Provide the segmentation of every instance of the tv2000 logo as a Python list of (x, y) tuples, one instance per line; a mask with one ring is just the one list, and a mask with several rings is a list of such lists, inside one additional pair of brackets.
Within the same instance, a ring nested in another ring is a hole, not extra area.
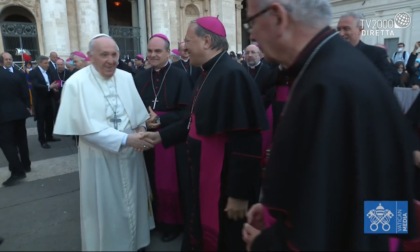
[(393, 19), (361, 19), (362, 25), (361, 23), (363, 29), (361, 34), (364, 36), (375, 36), (382, 35), (393, 36), (395, 35), (393, 29), (397, 29), (406, 28), (410, 26), (411, 22), (411, 17), (408, 13), (404, 12), (400, 12), (395, 15)]

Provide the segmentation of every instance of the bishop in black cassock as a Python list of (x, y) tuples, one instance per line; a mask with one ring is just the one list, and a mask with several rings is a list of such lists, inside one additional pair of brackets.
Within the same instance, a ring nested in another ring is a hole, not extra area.
[[(152, 67), (139, 73), (135, 77), (135, 82), (139, 93), (146, 107), (151, 109), (151, 114), (157, 113), (158, 117), (154, 118), (147, 124), (148, 130), (155, 131), (160, 131), (171, 125), (176, 121), (186, 117), (187, 113), (187, 108), (191, 100), (192, 93), (190, 80), (186, 72), (173, 66), (168, 60), (169, 54), (169, 41), (166, 36), (160, 34), (156, 34), (149, 40), (148, 47), (148, 58)], [(169, 241), (175, 238), (180, 233), (183, 222), (184, 224), (181, 204), (180, 185), (186, 185), (183, 180), (186, 168), (185, 149), (179, 146), (164, 149), (162, 145), (158, 145), (153, 149), (145, 152), (145, 158), (154, 195), (154, 207), (156, 220), (158, 228), (163, 234), (162, 241)]]
[(260, 131), (267, 128), (263, 104), (257, 87), (241, 65), (232, 62), (226, 52), (228, 48), (224, 26), (216, 17), (202, 17), (192, 22), (189, 27), (185, 39), (186, 47), (190, 54), (192, 64), (196, 66), (202, 66), (203, 72), (195, 87), (193, 101), (190, 108), (190, 115), (178, 123), (160, 130), (158, 134), (145, 134), (154, 143), (161, 141), (165, 147), (187, 140), (189, 162), (192, 182), (190, 186), (192, 204), (185, 222), (187, 226), (182, 250), (210, 251), (223, 250), (245, 250), (245, 245), (241, 238), (241, 229), (245, 220), (245, 213), (249, 204), (258, 201), (260, 176), (261, 146), (261, 138)]
[[(273, 20), (288, 20), (287, 24), (271, 22), (263, 31), (258, 29), (264, 22), (258, 20), (251, 34), (265, 50), (265, 54), (286, 67), (292, 90), (277, 127), (263, 187), (263, 208), (259, 205), (254, 206), (248, 214), (248, 223), (244, 228), (244, 238), (252, 250), (271, 251), (285, 250), (312, 251), (349, 250), (356, 251), (389, 250), (388, 236), (379, 234), (365, 234), (364, 227), (371, 224), (364, 206), (365, 201), (406, 201), (408, 205), (408, 231), (411, 236), (415, 232), (413, 201), (413, 147), (410, 139), (412, 134), (394, 97), (383, 75), (361, 52), (342, 39), (335, 31), (328, 27), (329, 2), (325, 1), (324, 5), (312, 6), (315, 19), (310, 25), (295, 20), (281, 3), (272, 3), (272, 16)], [(258, 12), (257, 1), (248, 1), (249, 14)], [(257, 221), (256, 216), (268, 220), (270, 215), (274, 218), (274, 223)], [(255, 239), (255, 229), (263, 229)], [(278, 52), (294, 52), (287, 56)], [(287, 38), (278, 34), (291, 34)], [(309, 8), (306, 6), (294, 6), (298, 8)], [(323, 18), (315, 13), (324, 13)]]

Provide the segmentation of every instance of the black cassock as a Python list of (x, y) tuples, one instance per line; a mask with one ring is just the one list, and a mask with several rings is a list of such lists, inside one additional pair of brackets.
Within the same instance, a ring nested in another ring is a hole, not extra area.
[[(287, 71), (292, 80), (293, 90), (275, 133), (274, 143), (263, 186), (263, 204), (277, 220), (276, 224), (265, 230), (256, 239), (253, 244), (253, 250), (284, 250), (295, 249), (305, 251), (351, 250), (355, 251), (388, 250), (388, 235), (364, 234), (364, 201), (408, 201), (409, 231), (412, 235), (414, 230), (413, 193), (413, 174), (414, 170), (411, 140), (412, 135), (406, 123), (400, 108), (385, 79), (372, 63), (359, 51), (343, 40), (329, 28), (325, 28), (310, 42), (293, 65)], [(326, 41), (309, 64), (300, 79), (296, 79), (309, 56), (322, 41)]]
[(257, 87), (251, 78), (239, 64), (233, 63), (226, 53), (222, 52), (203, 65), (204, 71), (195, 86), (193, 106), (192, 120), (189, 124), (189, 118), (160, 131), (164, 147), (187, 139), (188, 155), (192, 181), (189, 192), (192, 199), (189, 213), (185, 222), (187, 226), (184, 237), (183, 250), (213, 251), (226, 249), (231, 250), (245, 250), (241, 235), (241, 231), (244, 220), (236, 221), (229, 220), (224, 210), (228, 197), (256, 202), (259, 193), (261, 150), (261, 138), (260, 131), (268, 127), (261, 97)]
[(190, 60), (189, 60), (185, 62), (182, 59), (174, 63), (173, 64), (174, 67), (177, 67), (185, 71), (189, 76), (191, 80), (191, 83), (193, 86), (199, 77), (202, 71), (201, 68), (193, 66), (190, 64)]
[[(173, 232), (177, 230), (182, 223), (182, 210), (185, 211), (186, 206), (188, 199), (184, 197), (184, 187), (189, 180), (188, 177), (185, 146), (181, 145), (166, 149), (161, 144), (154, 147), (156, 148), (144, 152), (147, 167), (154, 196), (154, 208), (156, 221), (160, 230), (164, 232)], [(151, 107), (159, 115), (161, 124), (159, 130), (161, 130), (179, 120), (187, 116), (192, 93), (190, 80), (187, 74), (182, 70), (175, 67), (169, 63), (158, 72), (150, 68), (137, 74), (135, 78), (136, 87), (146, 107)], [(180, 206), (180, 199), (185, 203), (182, 204), (184, 209)]]

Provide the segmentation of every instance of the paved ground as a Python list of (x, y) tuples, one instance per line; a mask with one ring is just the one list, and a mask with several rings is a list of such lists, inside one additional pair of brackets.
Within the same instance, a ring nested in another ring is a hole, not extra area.
[[(11, 187), (0, 187), (0, 234), (5, 240), (0, 247), (0, 251), (81, 251), (80, 230), (79, 199), (79, 183), (77, 163), (77, 149), (71, 137), (60, 137), (62, 141), (50, 143), (52, 149), (42, 149), (37, 140), (36, 126), (31, 117), (27, 121), (28, 139), (33, 172), (28, 173), (26, 179), (19, 184)], [(181, 237), (169, 243), (161, 243), (159, 235), (156, 231), (152, 231), (152, 239), (147, 251), (180, 251)], [(10, 176), (5, 158), (0, 151), (0, 183), (4, 181)]]

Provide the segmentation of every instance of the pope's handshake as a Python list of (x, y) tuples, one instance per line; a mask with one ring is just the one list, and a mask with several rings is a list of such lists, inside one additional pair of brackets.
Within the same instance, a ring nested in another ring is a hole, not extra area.
[(146, 132), (136, 132), (138, 133), (133, 133), (128, 135), (126, 143), (126, 145), (135, 149), (141, 152), (150, 149), (154, 147), (154, 144), (151, 143), (142, 138), (145, 137), (142, 135)]

